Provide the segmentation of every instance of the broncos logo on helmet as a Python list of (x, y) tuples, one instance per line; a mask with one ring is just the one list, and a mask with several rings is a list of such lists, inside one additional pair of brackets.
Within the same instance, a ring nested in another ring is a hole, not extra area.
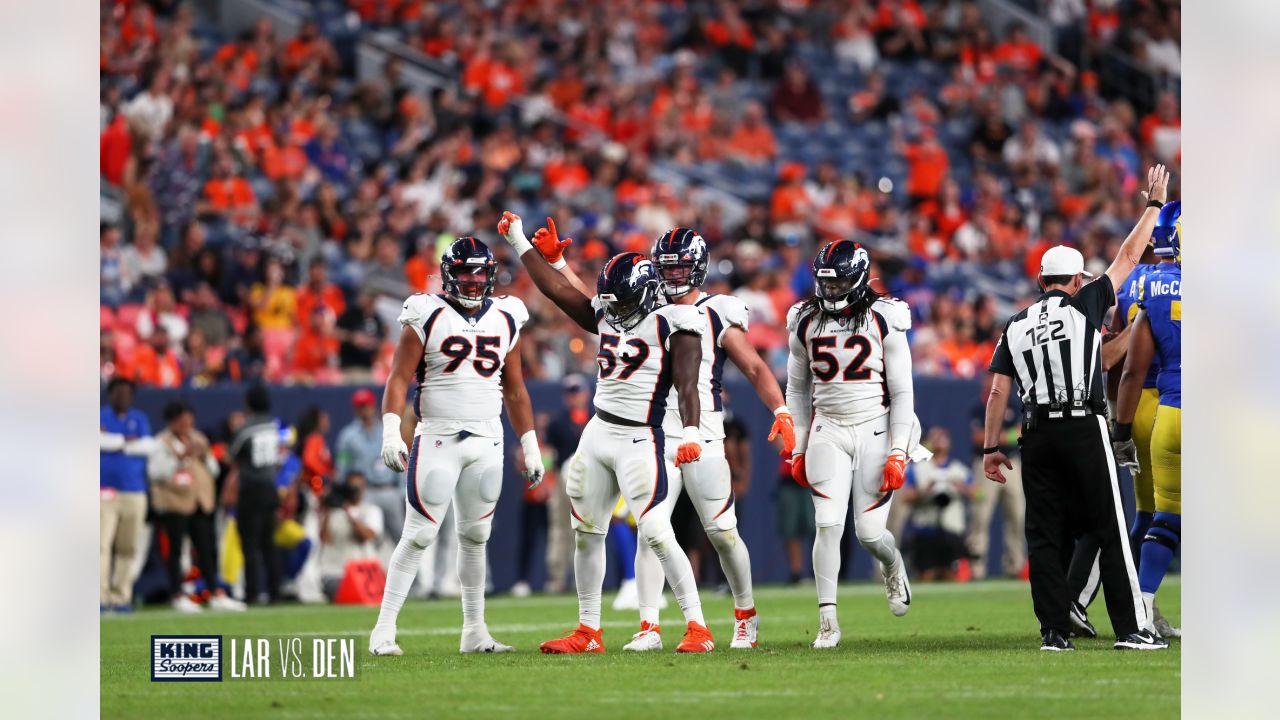
[(1160, 257), (1171, 257), (1180, 258), (1180, 232), (1181, 228), (1180, 215), (1180, 201), (1175, 200), (1167, 203), (1160, 210), (1152, 236), (1153, 253)]
[(689, 228), (677, 227), (666, 232), (655, 242), (651, 253), (652, 261), (656, 266), (660, 281), (660, 291), (669, 298), (681, 297), (705, 282), (708, 269), (709, 253), (705, 240), (695, 231)]
[(848, 240), (838, 240), (823, 247), (814, 258), (812, 266), (815, 282), (815, 294), (823, 311), (831, 313), (838, 313), (861, 300), (869, 290), (870, 257), (868, 251), (859, 243)]
[(441, 257), (441, 273), (443, 289), (448, 296), (464, 308), (474, 309), (492, 294), (496, 278), (496, 261), (492, 252), (485, 243), (473, 237), (467, 236), (455, 240)]
[(597, 281), (597, 296), (601, 303), (606, 318), (616, 329), (629, 330), (636, 326), (655, 308), (657, 300), (658, 277), (652, 262), (641, 253), (627, 252), (613, 257), (602, 269)]

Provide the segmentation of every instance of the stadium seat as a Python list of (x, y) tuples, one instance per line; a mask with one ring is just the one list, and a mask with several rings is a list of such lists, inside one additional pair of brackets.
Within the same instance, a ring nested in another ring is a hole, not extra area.
[(145, 310), (145, 306), (138, 304), (126, 304), (118, 307), (116, 313), (116, 327), (122, 329), (127, 329), (132, 333), (136, 327), (139, 315)]

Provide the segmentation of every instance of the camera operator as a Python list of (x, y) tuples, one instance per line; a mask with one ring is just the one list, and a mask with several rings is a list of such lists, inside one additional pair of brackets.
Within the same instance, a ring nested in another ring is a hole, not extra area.
[(353, 560), (377, 558), (377, 541), (384, 528), (384, 512), (377, 506), (364, 501), (366, 479), (361, 473), (352, 471), (340, 482), (332, 485), (325, 497), (320, 528), (320, 566), (323, 592), (332, 601), (336, 593), (348, 563)]
[(924, 443), (933, 452), (933, 456), (929, 461), (913, 464), (912, 492), (908, 493), (913, 508), (912, 519), (915, 530), (912, 546), (914, 565), (924, 581), (955, 579), (957, 562), (968, 555), (963, 538), (965, 530), (966, 503), (973, 499), (973, 487), (971, 473), (964, 463), (950, 457), (950, 436), (943, 427), (934, 427), (929, 431)]

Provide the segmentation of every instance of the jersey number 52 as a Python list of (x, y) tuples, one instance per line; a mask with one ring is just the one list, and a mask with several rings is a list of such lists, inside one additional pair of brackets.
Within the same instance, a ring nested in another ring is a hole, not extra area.
[[(833, 380), (839, 370), (839, 362), (835, 354), (829, 351), (837, 346), (837, 339), (833, 336), (820, 336), (811, 339), (811, 369), (817, 379), (824, 382)], [(849, 335), (843, 345), (844, 349), (853, 351), (853, 357), (845, 368), (842, 377), (844, 381), (869, 380), (872, 370), (862, 367), (871, 353), (871, 343), (865, 335)]]

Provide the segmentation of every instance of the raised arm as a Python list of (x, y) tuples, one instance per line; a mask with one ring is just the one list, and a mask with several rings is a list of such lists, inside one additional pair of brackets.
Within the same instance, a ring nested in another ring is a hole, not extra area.
[(415, 369), (423, 356), (424, 348), (423, 340), (414, 327), (405, 326), (402, 331), (393, 359), (392, 366), (385, 387), (382, 401), (383, 421), (383, 435), (382, 458), (388, 468), (397, 472), (404, 472), (408, 462), (408, 447), (401, 434), (402, 417), (409, 385)]
[(702, 359), (702, 349), (700, 336), (690, 332), (677, 331), (669, 338), (669, 349), (673, 364), (672, 369), (673, 381), (677, 394), (680, 414), (684, 428), (682, 443), (678, 448), (675, 464), (679, 466), (699, 459), (701, 452), (700, 428), (701, 408), (697, 385)]
[(771, 442), (780, 435), (782, 439), (781, 453), (784, 457), (789, 456), (794, 451), (796, 439), (794, 421), (777, 381), (771, 370), (747, 339), (746, 333), (736, 326), (730, 326), (723, 332), (721, 344), (728, 356), (750, 382), (765, 406), (773, 408), (775, 419), (768, 438)]
[(1105, 273), (1112, 283), (1113, 290), (1118, 292), (1125, 280), (1137, 265), (1151, 236), (1158, 218), (1160, 207), (1166, 200), (1169, 173), (1163, 164), (1157, 164), (1148, 171), (1148, 189), (1143, 193), (1149, 202), (1138, 222), (1123, 243), (1115, 259), (1108, 268)]
[(498, 231), (518, 254), (531, 279), (541, 292), (581, 327), (591, 333), (598, 333), (595, 313), (589, 297), (576, 287), (564, 275), (552, 268), (525, 236), (520, 216), (505, 211), (498, 225)]
[(531, 402), (523, 378), (519, 340), (509, 351), (502, 372), (501, 381), (504, 403), (512, 426), (521, 443), (523, 467), (521, 471), (528, 484), (528, 489), (533, 489), (541, 482), (545, 469), (542, 462), (542, 457), (535, 430)]

